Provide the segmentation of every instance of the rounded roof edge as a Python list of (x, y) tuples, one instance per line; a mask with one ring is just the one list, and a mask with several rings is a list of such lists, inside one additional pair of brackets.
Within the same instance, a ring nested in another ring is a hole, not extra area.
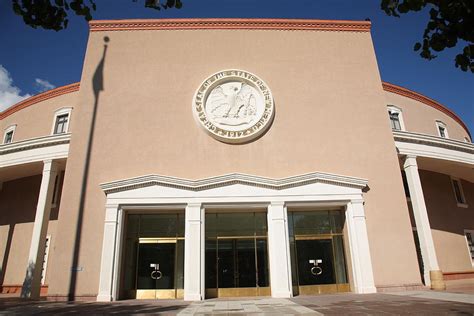
[(312, 30), (337, 31), (370, 32), (371, 25), (370, 21), (330, 20), (298, 19), (239, 18), (185, 18), (181, 19), (135, 19), (113, 20), (98, 20), (89, 22), (90, 32), (105, 31), (119, 31), (142, 30), (179, 30), (202, 29), (245, 29), (268, 30)]
[(79, 82), (74, 83), (58, 87), (38, 94), (21, 101), (1, 112), (0, 113), (0, 120), (1, 120), (16, 112), (17, 112), (25, 108), (40, 102), (46, 100), (59, 96), (69, 93), (78, 91), (80, 86)]
[(404, 96), (423, 103), (436, 109), (442, 112), (450, 117), (460, 124), (465, 130), (472, 139), (471, 134), (466, 124), (462, 121), (460, 117), (456, 115), (453, 111), (448, 108), (440, 103), (422, 94), (400, 86), (387, 82), (382, 81), (383, 90), (389, 92)]

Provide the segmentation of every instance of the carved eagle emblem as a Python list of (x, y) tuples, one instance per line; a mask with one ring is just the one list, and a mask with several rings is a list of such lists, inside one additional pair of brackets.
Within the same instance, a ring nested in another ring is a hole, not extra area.
[(221, 124), (235, 126), (249, 123), (253, 121), (256, 115), (256, 92), (252, 87), (245, 83), (239, 82), (229, 82), (217, 86), (212, 90), (208, 97), (206, 104), (206, 110), (208, 114), (210, 114), (214, 121)]

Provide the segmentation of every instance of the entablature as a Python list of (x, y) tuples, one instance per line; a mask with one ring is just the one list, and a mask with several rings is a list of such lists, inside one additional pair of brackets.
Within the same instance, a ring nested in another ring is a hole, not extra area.
[(39, 137), (7, 144), (0, 145), (0, 168), (35, 162), (53, 159), (63, 159), (68, 157), (71, 134), (67, 133), (68, 134), (62, 134)]

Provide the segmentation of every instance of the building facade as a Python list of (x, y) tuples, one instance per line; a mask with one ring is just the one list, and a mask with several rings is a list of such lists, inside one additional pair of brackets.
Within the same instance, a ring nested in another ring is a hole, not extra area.
[(49, 299), (92, 300), (106, 301), (123, 299), (176, 298), (199, 300), (212, 297), (247, 296), (291, 297), (295, 295), (344, 292), (369, 293), (424, 287), (443, 289), (443, 279), (474, 277), (474, 149), (470, 133), (460, 118), (446, 107), (421, 94), (381, 80), (370, 32), (370, 22), (260, 19), (157, 20), (91, 21), (81, 81), (38, 94), (17, 104), (0, 114), (3, 143), (0, 147), (0, 285), (3, 293), (19, 293), (26, 298), (47, 295)]

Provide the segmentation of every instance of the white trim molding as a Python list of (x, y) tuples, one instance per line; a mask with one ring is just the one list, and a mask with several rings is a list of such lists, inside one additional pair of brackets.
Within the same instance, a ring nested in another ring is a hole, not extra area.
[[(51, 133), (53, 135), (55, 134), (55, 130), (57, 118), (59, 116), (66, 114), (68, 115), (68, 118), (66, 124), (65, 133), (68, 133), (69, 131), (69, 126), (71, 118), (73, 107), (64, 107), (57, 109), (54, 113), (52, 126)], [(63, 133), (57, 133), (60, 134), (65, 134)]]
[(295, 176), (285, 178), (275, 179), (239, 173), (235, 173), (214, 177), (206, 178), (198, 180), (192, 180), (166, 176), (158, 175), (147, 175), (124, 180), (113, 181), (101, 184), (102, 190), (107, 194), (150, 186), (159, 185), (194, 191), (200, 191), (235, 184), (241, 184), (271, 189), (275, 190), (279, 190), (318, 182), (359, 188), (361, 189), (367, 186), (368, 180), (359, 178), (350, 177), (318, 172), (319, 173), (311, 173)]
[(400, 131), (393, 131), (396, 146), (399, 154), (438, 159), (462, 163), (470, 165), (474, 165), (474, 144), (460, 141), (428, 135), (410, 132)]
[[(205, 212), (217, 208), (267, 208), (270, 270), (272, 297), (292, 297), (291, 268), (286, 211), (288, 205), (300, 205), (322, 207), (337, 205), (346, 210), (350, 249), (353, 267), (354, 293), (372, 293), (376, 292), (370, 255), (363, 202), (363, 190), (367, 185), (368, 181), (364, 179), (321, 173), (312, 173), (279, 179), (272, 179), (258, 176), (235, 173), (227, 175), (195, 180), (157, 175), (153, 175), (104, 183), (101, 187), (106, 195), (104, 231), (98, 301), (108, 301), (117, 299), (119, 291), (120, 252), (123, 232), (122, 224), (126, 212), (140, 210), (153, 210), (157, 211), (174, 209), (185, 210), (185, 271), (184, 294), (185, 299), (194, 300), (204, 300), (204, 246)], [(195, 278), (190, 279), (190, 271)]]
[(5, 167), (47, 160), (67, 158), (69, 151), (69, 146), (71, 135), (69, 134), (59, 134), (57, 135), (53, 135), (29, 139), (8, 144), (0, 145), (0, 168)]

